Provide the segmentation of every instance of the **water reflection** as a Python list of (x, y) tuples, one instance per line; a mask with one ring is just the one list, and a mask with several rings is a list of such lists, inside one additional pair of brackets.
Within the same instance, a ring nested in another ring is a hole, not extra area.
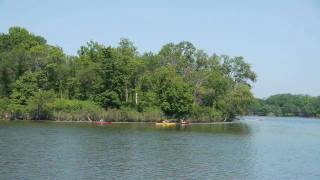
[(170, 132), (174, 133), (175, 132), (185, 132), (200, 133), (221, 134), (229, 134), (242, 135), (246, 135), (250, 134), (250, 126), (247, 125), (249, 124), (237, 122), (239, 123), (234, 123), (206, 124), (193, 124), (187, 125), (165, 126), (154, 126), (156, 125), (150, 123), (146, 124), (115, 124), (102, 126), (98, 125), (94, 125), (93, 127), (95, 128), (99, 128), (104, 129), (110, 131), (119, 131), (117, 132), (129, 130), (132, 131), (162, 131), (170, 133)]
[(177, 126), (176, 129), (182, 131), (184, 131), (189, 132), (187, 131), (206, 133), (216, 133), (229, 134), (246, 135), (250, 134), (250, 129), (248, 125), (244, 123), (231, 123), (227, 124), (204, 124), (198, 125), (194, 124), (194, 125), (181, 126)]

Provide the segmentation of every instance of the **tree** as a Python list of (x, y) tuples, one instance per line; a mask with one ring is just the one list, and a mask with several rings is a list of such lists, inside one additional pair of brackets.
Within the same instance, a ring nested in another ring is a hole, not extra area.
[(1, 34), (0, 37), (0, 52), (7, 51), (7, 52), (12, 50), (16, 48), (21, 49), (25, 49), (27, 50), (33, 47), (38, 45), (42, 45), (46, 44), (46, 40), (42, 37), (40, 36), (36, 36), (25, 29), (20, 27), (10, 27), (9, 30), (8, 34)]
[[(0, 97), (8, 99), (9, 104), (4, 111), (10, 111), (12, 119), (26, 119), (30, 118), (43, 119), (48, 118), (55, 110), (50, 109), (50, 103), (46, 105), (45, 101), (51, 102), (49, 95), (56, 98), (55, 102), (73, 102), (75, 107), (83, 102), (93, 109), (99, 106), (104, 109), (118, 109), (126, 111), (137, 111), (145, 113), (151, 109), (156, 110), (158, 115), (164, 113), (169, 117), (176, 118), (187, 117), (214, 120), (231, 119), (240, 114), (246, 114), (252, 101), (251, 84), (256, 81), (256, 75), (241, 56), (232, 57), (225, 55), (208, 55), (205, 51), (198, 49), (191, 43), (187, 41), (165, 44), (159, 52), (139, 53), (133, 42), (125, 38), (121, 39), (117, 46), (106, 46), (97, 42), (91, 41), (80, 47), (76, 56), (67, 56), (60, 47), (47, 44), (43, 37), (35, 35), (20, 27), (11, 27), (8, 33), (0, 33)], [(279, 102), (272, 103), (272, 98), (266, 101), (271, 102), (269, 106), (264, 106), (260, 108), (265, 114), (280, 109), (281, 113), (291, 113), (293, 110), (295, 115), (315, 116), (319, 114), (318, 107), (319, 103), (311, 98), (290, 96), (290, 99), (284, 98), (284, 102), (280, 106)], [(100, 109), (93, 114), (99, 114)]]
[(184, 82), (183, 82), (182, 78), (177, 76), (175, 78), (173, 74), (173, 70), (169, 69), (163, 69), (159, 72), (160, 74), (159, 81), (160, 81), (158, 94), (159, 98), (160, 107), (164, 112), (167, 116), (178, 118), (180, 118), (188, 116), (192, 109), (193, 99), (193, 90), (191, 86)]
[[(277, 94), (271, 96), (265, 100), (260, 100), (261, 107), (259, 108), (258, 109), (256, 105), (253, 105), (252, 110), (253, 114), (264, 115), (286, 116), (292, 116), (313, 117), (318, 117), (320, 108), (319, 103), (318, 104), (319, 97), (312, 97), (307, 95), (303, 95), (281, 94)], [(259, 113), (260, 109), (264, 110), (262, 114)]]
[(40, 71), (33, 73), (29, 71), (22, 76), (14, 83), (12, 93), (10, 97), (15, 104), (26, 105), (29, 98), (33, 96), (35, 92), (39, 91), (39, 89), (45, 89), (47, 80), (44, 74)]
[(32, 117), (32, 119), (37, 120), (46, 120), (50, 118), (50, 113), (51, 111), (50, 106), (51, 104), (54, 100), (55, 95), (54, 92), (50, 91), (45, 91), (39, 90), (39, 91), (34, 93), (34, 97), (33, 95), (28, 101), (28, 105), (27, 108)]

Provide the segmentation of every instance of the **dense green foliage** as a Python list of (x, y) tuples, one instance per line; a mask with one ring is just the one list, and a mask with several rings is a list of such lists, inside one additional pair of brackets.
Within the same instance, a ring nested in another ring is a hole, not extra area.
[(158, 53), (151, 52), (140, 54), (132, 42), (127, 39), (121, 39), (117, 47), (107, 46), (91, 41), (79, 48), (77, 56), (66, 56), (61, 48), (47, 44), (43, 37), (37, 36), (20, 27), (11, 27), (8, 33), (0, 33), (0, 108), (1, 118), (8, 119), (43, 119), (66, 120), (83, 120), (104, 118), (114, 120), (127, 120), (136, 121), (157, 120), (163, 118), (172, 118), (176, 119), (185, 118), (195, 121), (215, 121), (230, 120), (239, 114), (245, 114), (253, 99), (250, 83), (256, 81), (256, 75), (242, 57), (231, 57), (224, 55), (219, 56), (215, 54), (210, 56), (189, 42), (184, 41), (176, 44), (172, 43), (164, 45)]
[(320, 97), (313, 97), (305, 95), (280, 94), (275, 95), (271, 96), (270, 97), (264, 100), (260, 99), (257, 99), (255, 103), (253, 103), (250, 109), (251, 113), (255, 115), (259, 115), (264, 116), (268, 115), (279, 116), (290, 116), (313, 117), (320, 117)]

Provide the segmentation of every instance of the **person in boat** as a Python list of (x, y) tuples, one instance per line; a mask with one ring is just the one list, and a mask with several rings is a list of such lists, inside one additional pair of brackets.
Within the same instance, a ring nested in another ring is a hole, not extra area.
[(183, 124), (188, 124), (187, 120), (183, 119), (182, 119), (180, 123)]
[(169, 121), (167, 120), (162, 120), (162, 123), (169, 123)]

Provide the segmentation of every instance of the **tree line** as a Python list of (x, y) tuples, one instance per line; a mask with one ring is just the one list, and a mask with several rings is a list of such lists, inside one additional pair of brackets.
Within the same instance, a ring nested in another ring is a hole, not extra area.
[(191, 43), (186, 41), (164, 44), (158, 53), (149, 52), (139, 53), (134, 43), (127, 39), (121, 39), (117, 46), (107, 46), (97, 42), (91, 41), (80, 47), (76, 56), (66, 55), (60, 47), (49, 45), (43, 37), (35, 35), (22, 27), (11, 27), (7, 33), (0, 33), (0, 113), (1, 119), (38, 119), (67, 120), (79, 120), (107, 118), (113, 120), (127, 120), (136, 121), (157, 120), (163, 118), (169, 118), (178, 119), (185, 118), (195, 121), (224, 121), (231, 120), (237, 115), (246, 114), (248, 109), (254, 100), (250, 84), (256, 81), (256, 74), (241, 56), (232, 57), (225, 55), (208, 55), (205, 51), (198, 49)]
[(271, 116), (289, 116), (312, 117), (320, 117), (320, 97), (314, 97), (306, 95), (281, 94), (277, 94), (277, 95), (270, 96), (269, 98), (265, 99), (257, 99), (252, 105), (249, 111), (254, 115), (266, 116), (270, 115)]

